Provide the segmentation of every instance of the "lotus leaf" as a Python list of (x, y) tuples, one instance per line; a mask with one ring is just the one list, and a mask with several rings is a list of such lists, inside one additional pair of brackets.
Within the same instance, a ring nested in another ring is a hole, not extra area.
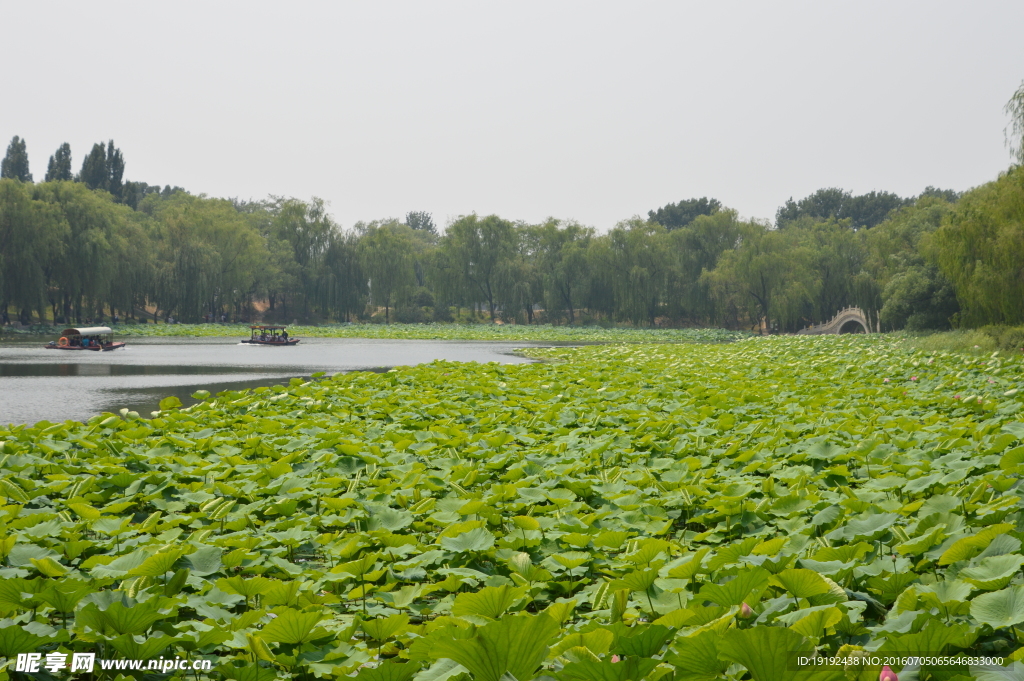
[(971, 600), (970, 615), (980, 622), (996, 628), (1013, 626), (1024, 622), (1024, 585), (1019, 585), (980, 595)]
[(448, 658), (462, 665), (479, 681), (499, 681), (507, 672), (517, 679), (533, 678), (533, 673), (541, 664), (552, 640), (559, 630), (558, 623), (546, 615), (535, 616), (522, 614), (507, 617), (477, 629), (470, 637), (457, 639), (441, 637), (434, 639), (431, 655), (436, 658)]

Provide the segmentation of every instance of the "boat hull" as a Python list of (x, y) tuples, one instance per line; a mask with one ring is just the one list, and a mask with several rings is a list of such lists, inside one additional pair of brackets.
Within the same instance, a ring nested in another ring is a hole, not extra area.
[(251, 339), (246, 339), (239, 342), (245, 344), (249, 344), (267, 346), (292, 346), (298, 344), (300, 339), (291, 339), (281, 342), (253, 340)]
[(116, 342), (107, 345), (90, 347), (72, 346), (62, 346), (54, 344), (49, 344), (44, 346), (45, 349), (67, 350), (76, 351), (93, 351), (97, 352), (102, 351), (110, 351), (126, 347), (126, 343), (122, 342)]

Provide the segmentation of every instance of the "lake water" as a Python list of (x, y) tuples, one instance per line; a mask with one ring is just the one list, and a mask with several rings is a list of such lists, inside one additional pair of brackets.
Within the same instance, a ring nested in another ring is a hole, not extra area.
[(549, 343), (351, 339), (302, 339), (298, 345), (290, 347), (249, 346), (227, 338), (180, 339), (176, 338), (128, 339), (126, 348), (105, 352), (47, 350), (43, 347), (47, 339), (0, 343), (0, 424), (32, 424), (42, 421), (85, 420), (98, 413), (111, 412), (127, 407), (147, 417), (164, 397), (175, 395), (187, 404), (196, 402), (189, 395), (200, 389), (216, 392), (289, 383), (288, 379), (323, 371), (330, 373), (359, 370), (382, 371), (393, 366), (414, 365), (439, 360), (474, 362), (522, 363), (530, 360), (512, 354), (515, 348), (553, 345)]

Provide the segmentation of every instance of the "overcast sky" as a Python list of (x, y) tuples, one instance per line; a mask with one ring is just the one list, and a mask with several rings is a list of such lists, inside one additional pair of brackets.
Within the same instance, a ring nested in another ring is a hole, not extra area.
[(1005, 103), (1024, 78), (1024, 2), (566, 2), (162, 2), (0, 2), (7, 67), (0, 85), (0, 138), (25, 137), (35, 180), (43, 180), (47, 159), (63, 141), (71, 143), (75, 171), (94, 142), (113, 139), (126, 158), (126, 178), (217, 196), (259, 199), (272, 195), (325, 198), (340, 225), (428, 210), (440, 226), (463, 213), (497, 214), (513, 220), (574, 219), (606, 231), (618, 221), (680, 199), (710, 195), (747, 217), (772, 218), (780, 203), (832, 185), (860, 193), (878, 189), (914, 196), (930, 185), (961, 190), (995, 179), (1011, 160), (1004, 143)]

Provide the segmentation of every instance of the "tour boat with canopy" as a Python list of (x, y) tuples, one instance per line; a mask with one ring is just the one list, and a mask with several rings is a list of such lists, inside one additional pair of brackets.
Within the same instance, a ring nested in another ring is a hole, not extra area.
[(60, 338), (56, 341), (51, 341), (44, 347), (47, 349), (107, 351), (125, 347), (125, 342), (115, 342), (113, 338), (113, 332), (110, 327), (102, 326), (67, 328), (63, 330)]
[(241, 341), (241, 343), (274, 346), (292, 346), (298, 344), (299, 339), (290, 339), (285, 326), (270, 326), (263, 325), (259, 326), (251, 326), (251, 338)]

